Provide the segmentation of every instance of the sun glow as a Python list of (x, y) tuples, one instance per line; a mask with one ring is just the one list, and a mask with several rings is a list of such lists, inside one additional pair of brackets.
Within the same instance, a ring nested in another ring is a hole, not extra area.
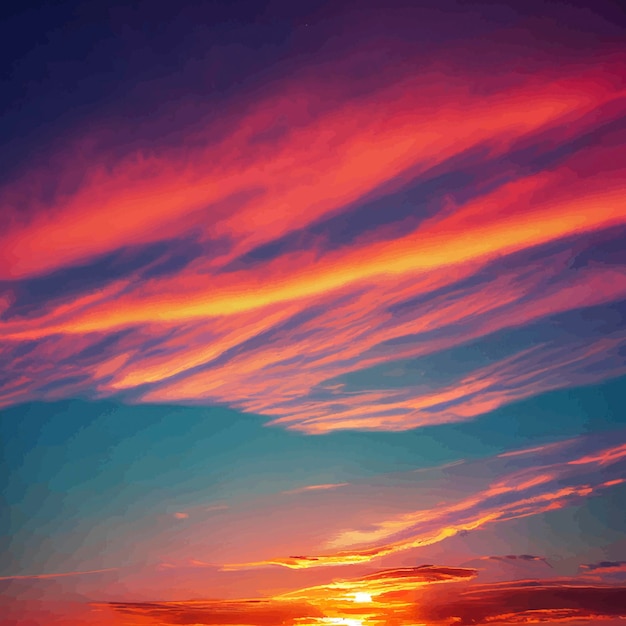
[(360, 619), (356, 619), (339, 617), (335, 618), (336, 617), (331, 617), (327, 618), (321, 618), (322, 622), (334, 625), (351, 626), (364, 626), (363, 623)]
[(354, 594), (354, 602), (357, 603), (368, 603), (372, 602), (372, 597), (369, 593), (365, 592), (358, 592)]

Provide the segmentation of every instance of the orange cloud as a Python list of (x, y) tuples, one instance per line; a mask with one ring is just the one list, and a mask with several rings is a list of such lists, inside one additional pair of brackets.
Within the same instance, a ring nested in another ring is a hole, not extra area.
[(321, 624), (325, 623), (348, 624), (372, 624), (405, 610), (412, 602), (413, 593), (417, 590), (436, 583), (451, 583), (469, 581), (477, 575), (476, 569), (427, 565), (417, 567), (382, 570), (357, 578), (337, 580), (324, 585), (299, 589), (269, 598), (250, 600), (201, 600), (181, 602), (114, 602), (102, 606), (110, 607), (122, 615), (163, 624), (255, 624)]
[(478, 574), (477, 570), (470, 568), (424, 565), (422, 566), (382, 570), (357, 578), (337, 580), (328, 584), (285, 593), (279, 597), (306, 600), (313, 603), (320, 602), (324, 604), (328, 602), (355, 602), (356, 594), (367, 594), (374, 603), (378, 600), (385, 602), (392, 598), (398, 601), (399, 593), (412, 591), (421, 587), (437, 583), (450, 583), (471, 580)]
[[(392, 242), (371, 244), (367, 249), (326, 256), (322, 261), (313, 263), (313, 257), (285, 266), (264, 268), (262, 276), (244, 272), (215, 276), (211, 281), (204, 276), (190, 276), (181, 283), (181, 279), (147, 282), (140, 295), (120, 296), (113, 302), (95, 304), (84, 312), (78, 312), (66, 321), (55, 320), (56, 314), (38, 329), (25, 329), (23, 323), (6, 324), (5, 338), (34, 338), (57, 333), (84, 333), (110, 330), (126, 326), (157, 321), (166, 323), (236, 314), (276, 304), (316, 297), (352, 284), (388, 277), (427, 272), (454, 265), (489, 259), (583, 232), (588, 232), (626, 223), (626, 212), (621, 201), (625, 188), (619, 184), (581, 197), (564, 199), (551, 197), (549, 204), (535, 203), (532, 211), (504, 213), (501, 207), (527, 203), (533, 196), (545, 194), (546, 175), (510, 184), (434, 225)], [(551, 184), (562, 185), (562, 177), (556, 177)], [(482, 215), (482, 220), (475, 220), (476, 215)]]
[(21, 575), (6, 576), (0, 577), (0, 580), (29, 580), (48, 579), (66, 577), (88, 575), (117, 571), (119, 568), (107, 568), (103, 569), (80, 571), (59, 573), (45, 574)]
[[(400, 626), (418, 623), (448, 624), (452, 622), (461, 624), (568, 622), (582, 620), (605, 620), (626, 617), (626, 596), (624, 587), (592, 585), (569, 579), (516, 581), (485, 585), (469, 583), (479, 573), (474, 569), (426, 565), (426, 566), (383, 570), (358, 578), (337, 580), (324, 585), (299, 589), (269, 598), (250, 600), (202, 600), (171, 602), (117, 602), (93, 605), (112, 609), (125, 618), (131, 618), (139, 623), (182, 624), (224, 624), (261, 626), (265, 624), (341, 624), (359, 626), (389, 625)], [(432, 583), (456, 583), (453, 593), (446, 587), (438, 588)]]
[(498, 455), (499, 458), (507, 458), (523, 456), (556, 449), (565, 446), (573, 440), (566, 441), (568, 440), (539, 446), (504, 452)]
[(614, 463), (619, 461), (626, 457), (626, 444), (623, 444), (604, 450), (597, 454), (588, 455), (581, 458), (570, 461), (571, 464), (578, 465), (594, 464), (605, 465)]
[(143, 620), (139, 623), (180, 624), (196, 624), (246, 626), (252, 624), (256, 626), (283, 624), (296, 626), (304, 618), (322, 617), (323, 615), (318, 608), (305, 603), (260, 599), (252, 600), (204, 600), (173, 602), (116, 602), (104, 604), (93, 604), (97, 607), (111, 608), (127, 618)]
[[(405, 429), (435, 420), (454, 421), (465, 419), (510, 401), (563, 385), (566, 378), (558, 373), (564, 368), (583, 368), (594, 360), (602, 359), (621, 344), (621, 338), (606, 339), (589, 348), (582, 345), (542, 354), (540, 350), (475, 374), (429, 396), (422, 392), (376, 391), (350, 394), (346, 408), (339, 408), (343, 393), (335, 393), (328, 399), (306, 400), (311, 390), (328, 379), (354, 370), (386, 362), (393, 358), (412, 358), (505, 328), (518, 325), (583, 304), (600, 303), (626, 294), (624, 275), (610, 270), (581, 272), (575, 283), (536, 300), (524, 301), (524, 296), (534, 288), (519, 277), (503, 275), (488, 291), (483, 286), (474, 293), (457, 294), (448, 300), (436, 297), (425, 311), (415, 311), (411, 320), (391, 320), (383, 309), (392, 305), (397, 295), (378, 288), (372, 291), (378, 304), (373, 308), (370, 303), (374, 298), (358, 296), (348, 303), (335, 306), (312, 321), (273, 336), (270, 344), (236, 356), (226, 363), (160, 386), (144, 395), (149, 401), (172, 401), (203, 398), (230, 403), (237, 397), (236, 405), (246, 410), (277, 416), (274, 422), (314, 433), (350, 427)], [(386, 341), (460, 323), (467, 320), (472, 323), (464, 333), (443, 339), (421, 341), (372, 356), (364, 356)], [(446, 420), (446, 411), (434, 413), (423, 410), (446, 401), (460, 400), (481, 390), (484, 396), (503, 382), (509, 389), (494, 393), (486, 406), (468, 406), (465, 413), (453, 414)], [(532, 367), (551, 369), (556, 376), (533, 381)], [(300, 365), (298, 377), (288, 376), (290, 359), (297, 359)], [(539, 281), (543, 271), (538, 267), (532, 280)], [(335, 325), (334, 319), (342, 319), (342, 326)], [(517, 375), (520, 385), (511, 384)], [(301, 399), (297, 403), (289, 402), (296, 397)], [(524, 373), (517, 374), (521, 364)], [(263, 370), (263, 379), (256, 374)]]

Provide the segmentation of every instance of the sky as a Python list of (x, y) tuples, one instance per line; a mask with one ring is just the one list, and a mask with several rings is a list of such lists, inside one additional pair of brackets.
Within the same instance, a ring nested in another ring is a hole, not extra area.
[(626, 122), (626, 15), (617, 2), (322, 1), (17, 2), (0, 13), (0, 626), (95, 626), (446, 626), (533, 624), (616, 625), (626, 618)]

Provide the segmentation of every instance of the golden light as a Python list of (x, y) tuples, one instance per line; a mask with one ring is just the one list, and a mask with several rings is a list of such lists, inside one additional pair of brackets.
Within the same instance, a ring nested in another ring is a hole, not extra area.
[(370, 594), (365, 592), (358, 592), (354, 594), (354, 602), (357, 603), (368, 603), (372, 602), (372, 598)]

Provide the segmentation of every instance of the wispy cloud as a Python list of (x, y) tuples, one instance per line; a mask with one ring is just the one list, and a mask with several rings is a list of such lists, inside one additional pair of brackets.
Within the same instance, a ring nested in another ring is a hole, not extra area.
[(350, 483), (333, 483), (323, 484), (309, 485), (294, 489), (282, 492), (286, 495), (293, 495), (305, 493), (315, 491), (327, 490), (332, 489), (337, 489), (345, 486)]
[(228, 625), (246, 626), (252, 624), (256, 626), (281, 624), (290, 625), (300, 624), (302, 619), (324, 617), (320, 610), (310, 604), (261, 599), (251, 600), (218, 600), (170, 602), (143, 602), (139, 603), (125, 602), (111, 603), (103, 606), (113, 609), (122, 615), (132, 619), (143, 618), (153, 623), (166, 624), (187, 624)]
[(4, 576), (0, 577), (0, 580), (31, 580), (50, 579), (66, 577), (90, 575), (118, 571), (118, 568), (106, 568), (104, 569), (90, 570), (70, 572), (57, 573), (43, 574), (21, 575)]
[(497, 561), (507, 563), (542, 563), (550, 567), (552, 567), (547, 558), (541, 556), (525, 554), (519, 555), (488, 556), (482, 558), (482, 559), (493, 561)]
[(575, 580), (563, 581), (528, 581), (510, 582), (494, 585), (477, 586), (460, 592), (456, 597), (428, 605), (417, 606), (413, 617), (436, 623), (448, 623), (452, 620), (461, 625), (495, 623), (502, 624), (571, 622), (579, 620), (594, 621), (626, 617), (626, 589), (622, 587), (590, 586)]
[[(623, 554), (607, 545), (553, 560), (549, 539), (502, 541), (536, 515), (544, 519), (626, 486), (626, 431), (576, 434), (584, 428), (609, 427), (614, 414), (576, 422), (560, 442), (543, 443), (562, 432), (558, 424), (540, 424), (542, 436), (534, 439), (541, 416), (521, 415), (538, 395), (626, 378), (626, 56), (621, 27), (602, 9), (545, 2), (519, 10), (450, 0), (405, 7), (280, 2), (252, 8), (221, 3), (177, 7), (171, 20), (161, 18), (166, 3), (149, 3), (150, 20), (140, 7), (51, 12), (69, 21), (59, 29), (24, 13), (29, 26), (46, 24), (36, 46), (11, 65), (17, 79), (10, 106), (25, 118), (0, 151), (4, 163), (23, 155), (0, 179), (0, 405), (38, 421), (36, 402), (74, 399), (129, 405), (159, 403), (167, 418), (116, 428), (117, 415), (80, 416), (66, 430), (7, 424), (10, 472), (9, 572), (89, 568), (95, 551), (120, 568), (0, 577), (14, 596), (0, 605), (8, 620), (51, 624), (204, 624), (240, 626), (389, 626), (593, 621), (626, 618)], [(521, 426), (469, 441), (481, 417), (515, 403)], [(214, 406), (236, 425), (207, 422), (199, 409), (201, 429), (185, 429), (172, 405)], [(82, 59), (88, 80), (78, 80), (68, 59)], [(482, 584), (531, 573), (543, 579)], [(577, 579), (556, 578), (581, 563)], [(40, 59), (44, 78), (28, 75)], [(79, 31), (80, 51), (70, 41)]]
[(421, 588), (438, 583), (452, 583), (471, 580), (477, 575), (476, 569), (426, 565), (417, 567), (382, 570), (357, 578), (337, 580), (324, 585), (299, 589), (269, 598), (249, 600), (201, 600), (182, 602), (115, 602), (104, 605), (125, 616), (142, 617), (158, 623), (171, 624), (191, 623), (200, 624), (230, 624), (259, 626), (263, 624), (301, 624), (344, 623), (360, 623), (362, 619), (375, 624), (379, 618), (388, 617), (405, 608), (412, 593)]
[[(625, 587), (589, 585), (575, 579), (531, 580), (485, 585), (470, 582), (479, 574), (476, 570), (441, 566), (422, 566), (379, 571), (360, 578), (338, 580), (325, 585), (301, 589), (268, 599), (244, 600), (201, 600), (182, 602), (119, 602), (103, 605), (126, 617), (147, 619), (149, 623), (174, 624), (230, 624), (259, 626), (270, 623), (294, 624), (353, 624), (361, 626), (393, 623), (399, 626), (424, 622), (436, 624), (474, 624), (499, 623), (503, 624), (568, 622), (574, 620), (605, 620), (626, 617)], [(438, 592), (432, 583), (450, 583), (458, 586)]]
[[(333, 76), (345, 75), (345, 81), (328, 81), (320, 66), (277, 84), (214, 128), (215, 120), (190, 132), (185, 152), (171, 146), (152, 152), (120, 149), (112, 156), (94, 135), (72, 148), (83, 153), (84, 174), (77, 182), (72, 149), (54, 159), (50, 171), (34, 170), (4, 185), (0, 197), (13, 219), (2, 237), (2, 361), (12, 365), (0, 383), (0, 403), (4, 406), (33, 399), (122, 394), (133, 401), (223, 404), (267, 416), (274, 424), (312, 434), (342, 429), (399, 430), (470, 419), (511, 402), (557, 388), (587, 384), (626, 373), (623, 357), (624, 335), (616, 328), (600, 330), (589, 319), (575, 321), (576, 333), (549, 333), (567, 316), (584, 308), (622, 306), (626, 298), (626, 260), (618, 252), (609, 258), (599, 250), (620, 240), (626, 217), (622, 202), (625, 160), (617, 138), (623, 138), (624, 90), (614, 79), (625, 63), (618, 54), (601, 52), (584, 66), (564, 60), (558, 72), (540, 70), (532, 79), (516, 73), (504, 84), (494, 75), (465, 70), (440, 51), (432, 58), (420, 58), (420, 72), (400, 68), (394, 77), (356, 78), (353, 69), (363, 60), (357, 51), (333, 61)], [(518, 329), (528, 328), (526, 344), (436, 382), (419, 373), (394, 379), (380, 375), (377, 384), (359, 385), (375, 367), (407, 371), (407, 360), (427, 359), (464, 345)], [(362, 97), (348, 96), (345, 85), (367, 81)], [(52, 176), (55, 193), (44, 193)], [(286, 121), (274, 135), (277, 119)]]
[[(500, 464), (515, 461), (526, 464), (514, 471), (510, 469), (483, 489), (462, 496), (455, 500), (440, 502), (437, 506), (408, 512), (359, 528), (345, 529), (326, 542), (325, 551), (315, 554), (274, 558), (248, 563), (225, 565), (226, 571), (275, 565), (296, 569), (364, 563), (403, 551), (432, 545), (459, 534), (494, 524), (545, 513), (571, 506), (600, 491), (626, 482), (622, 474), (626, 451), (619, 455), (610, 453), (614, 448), (599, 448), (598, 442), (582, 440), (567, 450), (547, 446), (531, 457), (522, 456), (499, 458)], [(548, 562), (541, 557), (530, 555), (512, 555), (501, 557), (487, 557), (500, 560), (539, 561)], [(595, 459), (595, 467), (576, 462), (591, 456)], [(583, 451), (590, 444), (597, 449), (592, 455)], [(504, 464), (498, 471), (507, 471)], [(461, 476), (464, 469), (458, 467)], [(610, 458), (607, 469), (606, 457)]]

